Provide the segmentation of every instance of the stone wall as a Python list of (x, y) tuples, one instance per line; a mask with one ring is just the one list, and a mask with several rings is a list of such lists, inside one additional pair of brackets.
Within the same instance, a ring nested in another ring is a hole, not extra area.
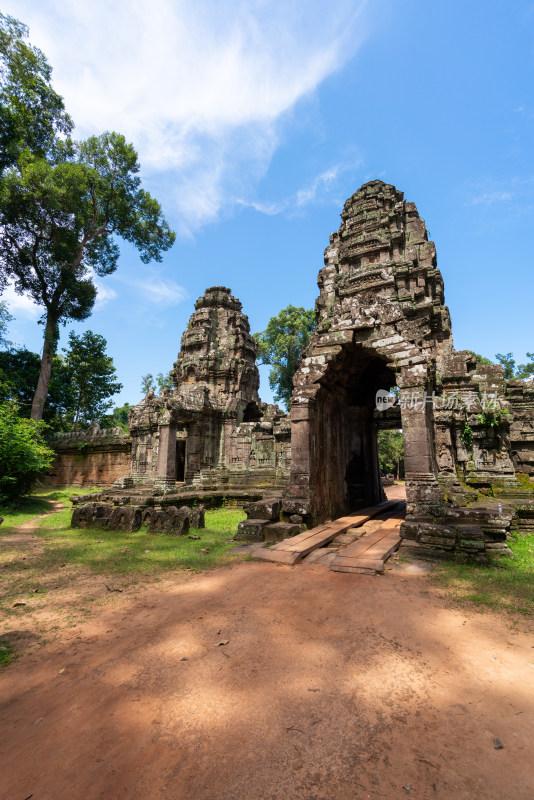
[(75, 434), (56, 434), (49, 443), (56, 455), (47, 477), (54, 486), (72, 485), (85, 486), (106, 486), (121, 478), (128, 476), (130, 471), (130, 461), (131, 439), (128, 435), (124, 435), (120, 429), (104, 429), (96, 434), (94, 425), (89, 431)]

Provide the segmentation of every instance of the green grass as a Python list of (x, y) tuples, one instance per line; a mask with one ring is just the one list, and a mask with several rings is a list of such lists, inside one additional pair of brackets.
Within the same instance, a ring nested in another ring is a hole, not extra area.
[[(68, 489), (54, 492), (24, 502), (19, 511), (9, 515), (0, 530), (3, 545), (0, 549), (0, 608), (9, 613), (25, 613), (31, 606), (12, 609), (14, 600), (40, 599), (50, 590), (65, 586), (79, 574), (87, 572), (119, 580), (116, 584), (125, 587), (140, 580), (149, 580), (174, 570), (190, 570), (196, 572), (243, 560), (244, 556), (227, 552), (233, 546), (228, 540), (236, 533), (238, 523), (246, 516), (241, 509), (220, 509), (206, 512), (206, 529), (190, 530), (188, 535), (180, 536), (147, 533), (146, 528), (134, 533), (128, 533), (98, 529), (70, 529), (71, 505), (38, 521), (33, 533), (37, 538), (32, 547), (22, 547), (15, 542), (10, 547), (9, 536), (17, 532), (17, 526), (32, 516), (27, 509), (34, 508), (39, 514), (46, 510), (40, 503), (55, 500), (66, 500), (76, 491)], [(201, 537), (192, 540), (189, 536)]]
[(1, 533), (7, 528), (17, 526), (29, 521), (40, 515), (49, 511), (53, 508), (52, 501), (69, 501), (72, 495), (77, 494), (95, 493), (101, 490), (99, 487), (91, 487), (87, 489), (78, 487), (64, 487), (60, 489), (56, 489), (45, 486), (38, 490), (31, 496), (20, 498), (15, 505), (0, 507), (0, 514), (4, 519), (0, 531)]
[(526, 536), (514, 536), (510, 544), (515, 558), (495, 557), (490, 566), (476, 566), (469, 564), (446, 563), (432, 573), (430, 578), (438, 588), (442, 590), (442, 595), (458, 603), (482, 610), (491, 609), (517, 615), (534, 616), (534, 533)]
[(10, 663), (14, 656), (13, 650), (9, 645), (0, 643), (0, 668)]

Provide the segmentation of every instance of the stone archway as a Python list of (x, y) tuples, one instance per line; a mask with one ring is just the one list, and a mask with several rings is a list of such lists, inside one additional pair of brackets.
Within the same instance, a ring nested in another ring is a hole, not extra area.
[(382, 499), (376, 452), (376, 427), (373, 414), (376, 391), (396, 385), (400, 391), (408, 501), (414, 504), (423, 492), (427, 506), (443, 504), (443, 495), (437, 483), (434, 454), (432, 406), (427, 401), (433, 394), (439, 365), (453, 352), (449, 313), (444, 304), (443, 280), (436, 264), (435, 249), (414, 204), (405, 202), (402, 193), (378, 180), (365, 185), (345, 203), (340, 230), (332, 236), (318, 280), (320, 294), (316, 304), (318, 328), (295, 377), (291, 412), (292, 434), (292, 465), (288, 495), (306, 500), (312, 518), (318, 521)]

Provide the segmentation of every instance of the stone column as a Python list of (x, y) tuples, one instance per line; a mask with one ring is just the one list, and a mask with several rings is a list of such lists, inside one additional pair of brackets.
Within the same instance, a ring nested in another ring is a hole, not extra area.
[(159, 443), (157, 469), (155, 481), (155, 486), (164, 489), (174, 487), (176, 480), (176, 425), (171, 423), (165, 423), (159, 425)]
[(300, 400), (292, 404), (291, 409), (291, 474), (288, 495), (302, 499), (309, 499), (310, 495), (311, 448), (310, 435), (314, 407), (313, 400)]
[(419, 384), (400, 389), (400, 396), (404, 451), (408, 516), (413, 515), (419, 516), (424, 515), (438, 516), (443, 512), (444, 500), (443, 493), (437, 481), (433, 453), (432, 430), (432, 409), (429, 403), (424, 385)]

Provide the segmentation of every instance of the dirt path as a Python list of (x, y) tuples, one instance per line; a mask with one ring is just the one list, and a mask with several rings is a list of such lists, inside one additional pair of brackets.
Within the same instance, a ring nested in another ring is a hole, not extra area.
[[(9, 547), (10, 549), (14, 546), (22, 548), (26, 547), (30, 547), (41, 544), (41, 540), (32, 533), (37, 527), (36, 523), (40, 520), (60, 511), (64, 508), (64, 503), (57, 501), (50, 501), (52, 506), (51, 510), (44, 513), (16, 527), (17, 533), (11, 533), (8, 538), (0, 538), (0, 548), (5, 547)], [(0, 525), (0, 537), (3, 530)]]
[[(448, 608), (434, 594), (426, 577), (389, 573), (381, 577), (332, 573), (314, 564), (291, 567), (249, 562), (198, 576), (179, 575), (134, 595), (113, 595), (113, 605), (96, 611), (90, 622), (61, 632), (58, 640), (10, 664), (0, 676), (0, 797), (4, 800), (58, 800), (63, 798), (133, 800), (353, 800), (361, 798), (464, 798), (471, 800), (530, 800), (534, 795), (533, 759), (534, 633), (495, 615), (468, 614)], [(494, 736), (500, 738), (505, 748), (494, 750)]]

